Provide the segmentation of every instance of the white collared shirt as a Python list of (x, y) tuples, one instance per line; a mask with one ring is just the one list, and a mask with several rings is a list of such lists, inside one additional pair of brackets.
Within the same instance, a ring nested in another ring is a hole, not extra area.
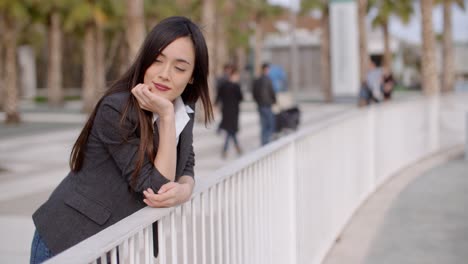
[[(175, 119), (176, 141), (176, 145), (179, 141), (179, 137), (182, 131), (187, 124), (190, 120), (189, 113), (194, 113), (194, 111), (187, 105), (185, 105), (181, 97), (180, 96), (175, 99), (174, 105)], [(159, 128), (159, 116), (157, 113), (153, 113), (153, 124), (156, 120), (157, 123)]]

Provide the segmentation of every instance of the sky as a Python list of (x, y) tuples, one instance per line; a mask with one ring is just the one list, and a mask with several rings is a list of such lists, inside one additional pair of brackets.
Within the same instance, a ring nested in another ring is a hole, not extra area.
[[(420, 43), (421, 39), (421, 33), (420, 26), (421, 22), (420, 7), (416, 2), (414, 8), (415, 12), (412, 17), (410, 22), (406, 25), (401, 22), (398, 18), (391, 18), (390, 25), (390, 30), (391, 34), (397, 37), (413, 43)], [(468, 42), (468, 0), (465, 0), (465, 10), (462, 10), (454, 5), (452, 6), (453, 26), (453, 37), (456, 42)], [(433, 19), (434, 31), (441, 34), (443, 26), (443, 18), (442, 7), (439, 5), (433, 9)], [(289, 7), (297, 8), (299, 5), (299, 0), (269, 0), (270, 3), (274, 4), (278, 4)]]
[[(421, 40), (421, 14), (419, 5), (414, 7), (415, 13), (410, 22), (406, 25), (402, 23), (399, 19), (393, 18), (390, 27), (390, 33), (414, 43), (419, 43)], [(458, 6), (452, 5), (452, 13), (453, 37), (456, 42), (468, 42), (468, 1), (465, 2), (465, 10), (460, 9)], [(443, 8), (439, 5), (433, 9), (433, 28), (436, 33), (441, 33), (443, 28)]]

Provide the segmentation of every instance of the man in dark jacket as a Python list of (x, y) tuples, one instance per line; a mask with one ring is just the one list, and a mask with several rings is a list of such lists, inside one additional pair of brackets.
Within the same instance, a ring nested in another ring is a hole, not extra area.
[(261, 141), (262, 145), (264, 145), (271, 141), (272, 137), (275, 127), (275, 117), (272, 111), (272, 105), (276, 103), (276, 97), (273, 88), (272, 82), (268, 76), (269, 68), (269, 64), (265, 63), (262, 66), (262, 74), (259, 78), (254, 81), (252, 93), (253, 93), (253, 97), (257, 104), (260, 117), (261, 125)]

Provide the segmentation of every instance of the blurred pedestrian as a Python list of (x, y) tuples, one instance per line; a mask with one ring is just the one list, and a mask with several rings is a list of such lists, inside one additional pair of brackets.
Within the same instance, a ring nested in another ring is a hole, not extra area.
[(369, 58), (369, 63), (365, 81), (362, 83), (360, 88), (358, 106), (363, 106), (368, 105), (372, 103), (376, 103), (380, 102), (383, 98), (382, 83), (382, 72), (381, 70), (372, 59)]
[(256, 79), (253, 83), (253, 87), (252, 91), (254, 100), (256, 101), (260, 118), (261, 124), (261, 142), (262, 146), (268, 143), (272, 140), (272, 136), (275, 130), (275, 116), (272, 110), (272, 105), (276, 104), (276, 97), (271, 80), (268, 76), (269, 70), (269, 64), (265, 62), (262, 66), (262, 72), (260, 77)]
[[(194, 184), (194, 159), (193, 144), (194, 107), (199, 98), (202, 101), (206, 122), (211, 121), (213, 115), (209, 96), (207, 79), (208, 65), (208, 55), (206, 43), (198, 26), (185, 17), (170, 17), (157, 24), (146, 38), (138, 56), (127, 72), (116, 81), (99, 101), (89, 118), (73, 147), (70, 159), (71, 171), (53, 192), (46, 202), (32, 215), (36, 229), (32, 243), (30, 263), (40, 263), (88, 238), (148, 205), (152, 207), (170, 207), (186, 202), (191, 197)], [(157, 227), (153, 225), (153, 237), (155, 253), (157, 255)]]
[(232, 65), (229, 79), (222, 84), (220, 88), (217, 101), (221, 104), (222, 114), (222, 119), (220, 124), (220, 128), (224, 130), (226, 134), (225, 140), (222, 151), (222, 157), (226, 159), (229, 143), (232, 140), (238, 155), (241, 155), (242, 153), (237, 137), (237, 133), (239, 129), (239, 116), (240, 104), (243, 99), (243, 95), (239, 84), (240, 76), (238, 71), (236, 67)]
[(371, 94), (371, 101), (377, 103), (383, 100), (383, 95), (381, 87), (382, 83), (382, 69), (379, 67), (377, 65), (372, 59), (369, 59), (369, 69), (366, 76), (366, 81), (367, 85), (370, 90)]
[[(215, 108), (217, 112), (217, 106), (221, 105), (220, 99), (220, 95), (219, 97), (221, 87), (225, 85), (229, 80), (232, 70), (233, 65), (226, 63), (223, 67), (223, 73), (218, 78), (216, 81), (216, 93)], [(222, 129), (219, 125), (217, 129), (217, 134), (220, 134), (222, 130)]]
[(218, 95), (220, 87), (224, 82), (229, 81), (230, 76), (232, 71), (233, 65), (226, 63), (223, 67), (223, 71), (216, 81), (216, 91)]
[(390, 70), (386, 69), (385, 68), (382, 78), (382, 89), (383, 99), (386, 101), (391, 99), (392, 93), (395, 85), (395, 81), (393, 77), (393, 75)]

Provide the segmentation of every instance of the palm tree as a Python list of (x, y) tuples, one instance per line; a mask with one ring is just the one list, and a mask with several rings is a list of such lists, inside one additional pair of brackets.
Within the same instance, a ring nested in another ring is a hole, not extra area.
[(410, 19), (413, 12), (413, 8), (412, 1), (390, 0), (369, 0), (369, 7), (375, 7), (378, 11), (376, 16), (372, 22), (373, 26), (379, 26), (382, 28), (384, 40), (384, 67), (388, 70), (390, 70), (392, 65), (392, 57), (390, 47), (389, 20), (390, 16), (394, 15), (398, 17), (404, 23), (408, 23)]
[(278, 15), (281, 10), (277, 6), (273, 6), (269, 4), (267, 0), (259, 0), (255, 1), (250, 1), (249, 4), (253, 19), (254, 39), (255, 44), (254, 47), (254, 72), (256, 76), (260, 75), (261, 71), (262, 58), (263, 42), (264, 35), (263, 28), (263, 22), (268, 19), (277, 15)]
[(49, 20), (49, 42), (48, 49), (49, 47), (48, 57), (49, 55), (48, 64), (48, 76), (47, 80), (48, 86), (48, 104), (56, 106), (63, 104), (62, 73), (62, 37), (63, 35), (61, 27), (61, 15), (58, 10), (53, 10), (50, 15)]
[(70, 1), (58, 0), (48, 0), (44, 1), (33, 1), (33, 10), (38, 13), (39, 20), (42, 20), (47, 25), (48, 37), (47, 49), (48, 47), (47, 60), (48, 65), (47, 76), (47, 93), (49, 106), (62, 106), (64, 98), (62, 76), (63, 78), (62, 56), (63, 58), (63, 30), (62, 26), (63, 22), (63, 17), (66, 16), (70, 6)]
[(83, 112), (89, 113), (93, 108), (105, 88), (105, 71), (106, 64), (104, 58), (105, 47), (103, 33), (104, 28), (108, 23), (111, 17), (115, 15), (116, 9), (116, 5), (115, 1), (109, 0), (103, 0), (99, 1), (91, 0), (84, 1), (74, 0), (70, 14), (67, 18), (65, 25), (67, 30), (80, 32), (84, 35), (83, 48), (83, 73), (82, 88)]
[(367, 37), (366, 17), (368, 9), (368, 0), (358, 0), (358, 18), (359, 36), (360, 58), (360, 81), (361, 83), (365, 82), (367, 69), (368, 62)]
[(160, 0), (144, 0), (144, 12), (146, 24), (146, 28), (150, 29), (156, 25), (158, 21), (169, 16), (178, 15), (190, 15), (190, 11), (194, 12), (193, 11), (192, 6), (193, 5), (192, 1), (183, 0), (165, 1), (163, 5)]
[[(217, 23), (223, 27), (224, 29), (225, 44), (227, 49), (227, 53), (232, 62), (237, 64), (240, 70), (245, 66), (247, 59), (247, 53), (249, 46), (249, 40), (250, 32), (249, 28), (250, 8), (251, 1), (236, 1), (235, 10), (233, 2), (228, 0), (223, 0), (227, 3), (222, 13), (224, 13), (222, 23)], [(235, 15), (229, 15), (233, 13), (235, 11)], [(217, 65), (221, 66), (221, 63)]]
[[(0, 40), (0, 110), (4, 109), (3, 108), (5, 95), (4, 94), (4, 39)], [(0, 18), (0, 32), (4, 32), (5, 28), (3, 15)]]
[(5, 30), (3, 36), (5, 43), (5, 103), (4, 107), (6, 114), (6, 123), (19, 123), (20, 119), (18, 111), (18, 98), (17, 75), (17, 60), (16, 56), (17, 48), (17, 41), (18, 29), (16, 25), (14, 20), (9, 16), (5, 16)]
[(331, 73), (330, 50), (330, 44), (329, 11), (329, 4), (327, 0), (303, 0), (301, 3), (301, 8), (303, 12), (307, 12), (311, 10), (317, 10), (321, 11), (321, 28), (322, 32), (320, 48), (321, 52), (321, 85), (324, 96), (326, 102), (333, 102), (333, 95), (331, 85)]
[(3, 38), (5, 45), (5, 59), (4, 63), (5, 77), (5, 93), (4, 109), (6, 113), (5, 123), (20, 123), (20, 116), (18, 110), (18, 98), (19, 94), (17, 84), (17, 59), (16, 57), (18, 36), (19, 32), (29, 19), (28, 11), (29, 7), (28, 2), (18, 1), (0, 0), (0, 16), (3, 20), (2, 24), (4, 25)]
[(424, 94), (431, 96), (439, 94), (439, 86), (438, 75), (436, 65), (435, 55), (434, 40), (435, 42), (434, 33), (432, 27), (432, 16), (433, 0), (421, 0), (420, 4), (422, 17), (422, 39), (423, 43), (422, 56), (422, 83)]
[(216, 8), (218, 11), (215, 16), (216, 16), (214, 46), (214, 60), (213, 58), (214, 66), (213, 64), (215, 74), (218, 75), (222, 72), (222, 67), (229, 59), (228, 42), (228, 38), (226, 30), (228, 25), (225, 23), (230, 20), (228, 14), (232, 14), (234, 11), (233, 1), (228, 1), (222, 0), (216, 2)]
[(443, 7), (444, 27), (442, 35), (443, 48), (443, 52), (442, 81), (442, 92), (446, 92), (453, 91), (454, 81), (454, 71), (455, 73), (454, 64), (453, 46), (452, 29), (452, 12), (451, 8), (454, 1), (460, 8), (464, 9), (464, 0), (441, 0)]
[(254, 71), (254, 75), (258, 77), (261, 73), (262, 56), (263, 44), (263, 31), (262, 26), (263, 14), (261, 10), (257, 10), (259, 11), (255, 11), (254, 18)]
[(134, 60), (138, 52), (140, 47), (144, 40), (146, 33), (144, 19), (144, 0), (126, 0), (126, 28), (125, 33), (129, 51), (128, 57), (130, 62)]
[(214, 0), (202, 0), (202, 24), (204, 29), (204, 33), (207, 46), (209, 53), (209, 70), (208, 81), (210, 93), (212, 95), (214, 95), (214, 86), (213, 88), (215, 72), (214, 61), (214, 45), (215, 41), (214, 38), (215, 34), (216, 12), (216, 6)]
[(84, 55), (83, 68), (82, 92), (83, 106), (83, 112), (90, 113), (94, 107), (98, 91), (97, 83), (96, 78), (97, 68), (95, 63), (96, 55), (96, 27), (95, 23), (90, 21), (86, 24), (85, 29), (84, 41), (83, 46)]

